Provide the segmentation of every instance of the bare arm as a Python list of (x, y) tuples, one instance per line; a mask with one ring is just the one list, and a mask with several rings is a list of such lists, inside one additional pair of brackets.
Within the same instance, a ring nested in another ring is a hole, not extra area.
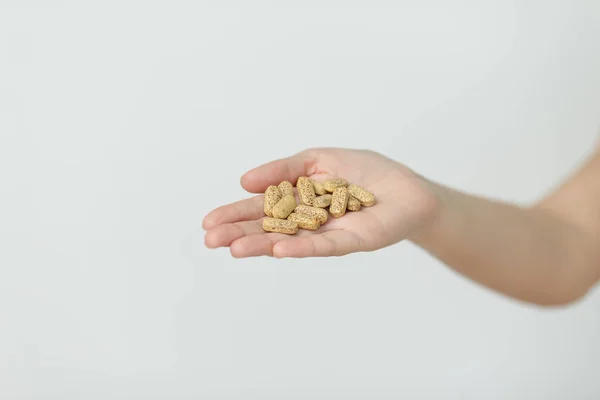
[(307, 150), (287, 158), (276, 160), (249, 171), (242, 177), (241, 184), (248, 192), (261, 193), (270, 185), (286, 180), (293, 182), (301, 175), (321, 180), (334, 176), (341, 176), (366, 188), (377, 196), (377, 204), (355, 213), (348, 213), (342, 218), (333, 218), (315, 231), (302, 231), (294, 236), (263, 232), (261, 222), (264, 215), (261, 195), (217, 208), (205, 217), (203, 225), (206, 230), (205, 243), (210, 248), (228, 247), (235, 257), (271, 256), (278, 257), (307, 257), (340, 256), (354, 252), (377, 250), (406, 239), (411, 240), (463, 275), (505, 295), (528, 302), (545, 305), (567, 304), (581, 298), (600, 279), (600, 152), (596, 153), (584, 166), (557, 190), (534, 207), (526, 208), (469, 195), (428, 181), (404, 166), (375, 152), (345, 149), (324, 148)]
[(437, 220), (414, 237), (413, 241), (462, 274), (482, 284), (507, 295), (524, 301), (545, 305), (557, 305), (569, 303), (582, 297), (600, 279), (600, 152), (596, 154), (573, 176), (553, 193), (532, 208), (523, 208), (468, 195), (435, 184), (431, 184), (440, 201)]

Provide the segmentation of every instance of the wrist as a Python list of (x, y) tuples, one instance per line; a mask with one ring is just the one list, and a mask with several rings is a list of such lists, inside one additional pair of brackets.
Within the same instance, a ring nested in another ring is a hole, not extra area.
[(431, 197), (432, 206), (427, 216), (422, 223), (408, 238), (411, 242), (421, 246), (434, 240), (440, 234), (443, 229), (444, 221), (448, 219), (448, 214), (451, 213), (452, 195), (452, 190), (434, 182), (430, 181), (423, 177), (418, 176), (420, 183), (424, 189)]

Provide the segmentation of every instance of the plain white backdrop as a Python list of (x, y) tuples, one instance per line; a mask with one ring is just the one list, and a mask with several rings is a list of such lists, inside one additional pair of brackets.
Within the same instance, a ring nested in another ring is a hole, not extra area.
[(315, 146), (338, 146), (373, 149), (403, 162), (429, 178), (468, 191), (526, 205), (567, 177), (591, 151), (600, 123), (600, 4), (596, 1), (303, 1), (153, 1), (101, 2), (0, 0), (0, 395), (1, 399), (595, 399), (600, 396), (600, 292), (594, 290), (586, 300), (569, 308), (548, 310), (517, 303), (471, 283), (407, 242), (373, 253), (312, 260), (232, 259), (227, 249), (205, 250), (200, 220), (214, 207), (245, 197), (238, 178), (250, 167)]

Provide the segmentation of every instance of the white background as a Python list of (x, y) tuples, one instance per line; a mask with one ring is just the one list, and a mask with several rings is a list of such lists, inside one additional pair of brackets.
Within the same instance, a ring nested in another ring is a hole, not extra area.
[(340, 1), (38, 2), (0, 0), (0, 393), (2, 399), (593, 399), (600, 397), (600, 293), (594, 290), (586, 300), (568, 309), (545, 310), (511, 301), (465, 280), (408, 242), (374, 253), (315, 260), (232, 259), (227, 250), (205, 250), (200, 220), (214, 207), (247, 196), (238, 185), (240, 174), (257, 165), (314, 146), (339, 146), (374, 149), (403, 162), (429, 178), (467, 191), (526, 204), (541, 196), (570, 174), (591, 151), (600, 122), (600, 3), (596, 1), (403, 1)]

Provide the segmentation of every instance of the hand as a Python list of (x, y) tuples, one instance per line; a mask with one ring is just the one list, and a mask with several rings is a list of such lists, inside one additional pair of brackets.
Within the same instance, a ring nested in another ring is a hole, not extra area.
[(376, 195), (377, 202), (374, 206), (361, 208), (358, 212), (348, 212), (342, 217), (337, 219), (332, 217), (316, 231), (300, 230), (294, 236), (264, 232), (262, 228), (263, 210), (263, 194), (217, 208), (204, 218), (203, 227), (207, 230), (205, 241), (207, 247), (212, 248), (229, 246), (233, 257), (269, 256), (286, 257), (338, 256), (354, 252), (371, 251), (391, 245), (407, 238), (433, 219), (437, 209), (436, 198), (425, 181), (403, 165), (372, 151), (324, 148), (307, 150), (291, 157), (270, 162), (246, 173), (241, 179), (242, 186), (251, 193), (261, 193), (270, 185), (276, 185), (286, 179), (294, 184), (299, 176), (306, 176), (321, 181), (334, 177), (340, 177), (365, 188)]

